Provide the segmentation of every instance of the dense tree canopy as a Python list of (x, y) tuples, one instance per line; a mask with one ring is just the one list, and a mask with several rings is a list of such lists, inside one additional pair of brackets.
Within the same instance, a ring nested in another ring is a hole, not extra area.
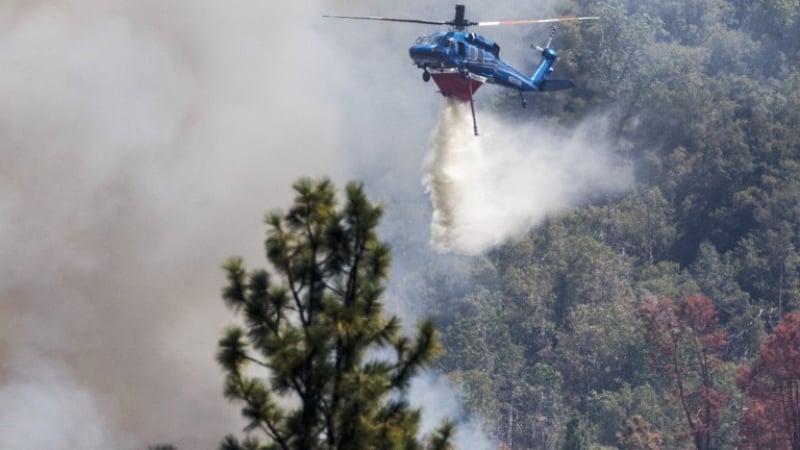
[[(450, 353), (437, 366), (464, 385), (467, 408), (485, 415), (491, 433), (508, 448), (548, 449), (581, 446), (722, 449), (748, 444), (753, 448), (793, 448), (791, 425), (781, 425), (782, 435), (767, 423), (786, 423), (787, 401), (794, 395), (767, 359), (792, 340), (786, 332), (800, 307), (800, 130), (800, 4), (795, 0), (573, 0), (559, 3), (560, 13), (601, 16), (600, 22), (564, 26), (557, 37), (562, 56), (557, 70), (576, 80), (578, 88), (533, 104), (525, 112), (506, 104), (517, 99), (500, 92), (497, 114), (549, 117), (568, 125), (598, 113), (610, 119), (617, 148), (635, 170), (635, 186), (619, 196), (600, 198), (539, 225), (526, 234), (475, 259), (471, 289), (434, 291), (426, 306), (441, 323)], [(735, 368), (746, 362), (737, 380)], [(653, 299), (674, 298), (670, 305)]]

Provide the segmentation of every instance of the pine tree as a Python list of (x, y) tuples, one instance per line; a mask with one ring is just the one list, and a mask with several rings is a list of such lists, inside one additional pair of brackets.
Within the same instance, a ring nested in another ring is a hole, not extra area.
[[(438, 355), (441, 349), (432, 321), (422, 321), (414, 338), (403, 336), (399, 319), (386, 317), (380, 299), (388, 273), (390, 254), (388, 246), (379, 240), (375, 232), (383, 211), (368, 201), (360, 185), (347, 184), (345, 205), (338, 210), (335, 189), (331, 181), (303, 179), (295, 183), (295, 203), (285, 216), (278, 212), (267, 214), (266, 255), (274, 270), (247, 270), (241, 258), (230, 258), (224, 265), (229, 281), (222, 294), (226, 305), (244, 318), (245, 326), (228, 328), (219, 342), (217, 359), (225, 371), (225, 396), (244, 405), (241, 413), (247, 420), (248, 438), (241, 443), (230, 435), (220, 444), (221, 449), (267, 448), (274, 449), (415, 449), (423, 446), (417, 437), (421, 411), (409, 407), (404, 395), (412, 377)], [(446, 450), (453, 426), (448, 423), (428, 439), (431, 447)], [(394, 350), (392, 359), (378, 358)], [(283, 279), (279, 284), (272, 280), (276, 275)], [(266, 437), (264, 447), (258, 439)]]

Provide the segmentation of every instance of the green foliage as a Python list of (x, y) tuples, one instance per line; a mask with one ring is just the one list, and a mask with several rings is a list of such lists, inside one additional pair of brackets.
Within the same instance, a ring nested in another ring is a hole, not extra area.
[[(416, 435), (421, 413), (410, 408), (403, 396), (412, 378), (442, 351), (432, 321), (421, 322), (414, 338), (402, 336), (398, 319), (385, 317), (380, 299), (388, 273), (389, 249), (375, 234), (383, 209), (368, 202), (360, 185), (348, 184), (344, 205), (339, 209), (333, 185), (327, 180), (300, 180), (293, 186), (297, 194), (293, 207), (285, 214), (275, 212), (267, 215), (266, 255), (281, 283), (273, 282), (271, 273), (264, 270), (247, 271), (241, 258), (231, 258), (224, 264), (228, 282), (222, 293), (226, 306), (244, 318), (244, 327), (229, 327), (220, 339), (217, 360), (225, 372), (225, 396), (243, 404), (242, 415), (248, 421), (244, 431), (252, 434), (242, 442), (228, 435), (219, 447), (223, 449), (365, 449), (369, 448), (402, 449), (421, 448)], [(446, 449), (454, 427), (447, 422), (430, 440), (435, 448)], [(380, 360), (369, 357), (369, 352), (388, 347), (394, 352), (394, 359)], [(253, 375), (260, 372), (267, 374), (266, 379)], [(257, 436), (268, 438), (263, 445)]]
[(565, 439), (561, 450), (588, 450), (589, 444), (586, 431), (579, 417), (573, 416), (569, 421), (566, 426)]
[(677, 237), (674, 209), (658, 188), (640, 190), (629, 194), (617, 202), (599, 207), (590, 207), (572, 214), (565, 219), (571, 222), (576, 232), (598, 235), (600, 241), (608, 246), (618, 254), (622, 254), (631, 259), (634, 264), (651, 264), (666, 257)]
[(697, 259), (691, 267), (691, 271), (701, 291), (705, 293), (715, 301), (715, 305), (720, 317), (720, 321), (724, 324), (729, 341), (727, 349), (729, 358), (739, 358), (754, 354), (758, 350), (758, 345), (763, 336), (763, 320), (759, 311), (752, 303), (749, 295), (741, 289), (736, 280), (736, 271), (730, 254), (724, 256), (719, 254), (713, 245), (708, 242), (703, 242), (700, 246)]
[(450, 442), (456, 426), (451, 422), (445, 421), (430, 439), (426, 448), (428, 450), (452, 450), (453, 448)]
[(699, 287), (686, 269), (681, 269), (677, 263), (669, 261), (661, 261), (654, 265), (645, 266), (640, 268), (641, 272), (638, 276), (638, 280), (637, 287), (641, 298), (656, 297), (683, 297), (699, 291)]
[(651, 429), (671, 432), (661, 436), (664, 448), (675, 448), (679, 445), (674, 441), (672, 430), (677, 430), (680, 425), (677, 421), (680, 417), (680, 411), (672, 404), (664, 402), (664, 394), (658, 391), (647, 382), (633, 387), (626, 383), (620, 389), (613, 391), (592, 392), (589, 396), (589, 419), (597, 426), (599, 431), (597, 439), (601, 442), (621, 445), (619, 441), (620, 429), (625, 436), (625, 429), (627, 421), (634, 416), (639, 416), (651, 424)]
[(564, 378), (570, 392), (578, 396), (577, 403), (590, 391), (618, 390), (626, 380), (633, 382), (643, 380), (646, 360), (643, 341), (639, 329), (640, 325), (631, 305), (621, 302), (615, 302), (596, 306), (588, 304), (579, 305), (570, 314), (571, 331), (562, 331), (557, 334), (558, 344), (552, 351), (552, 359)]

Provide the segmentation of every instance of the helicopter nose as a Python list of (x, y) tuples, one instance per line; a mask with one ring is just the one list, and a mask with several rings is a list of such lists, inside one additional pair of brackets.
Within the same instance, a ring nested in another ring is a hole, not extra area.
[(423, 64), (432, 62), (437, 61), (440, 53), (434, 46), (428, 45), (414, 45), (409, 48), (409, 54), (412, 59), (418, 64)]
[(432, 50), (430, 46), (418, 45), (414, 45), (409, 48), (409, 54), (412, 58), (419, 57), (429, 56), (432, 54)]

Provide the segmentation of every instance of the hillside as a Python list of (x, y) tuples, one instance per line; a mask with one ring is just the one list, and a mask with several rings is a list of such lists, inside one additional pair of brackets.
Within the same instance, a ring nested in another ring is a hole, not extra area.
[[(635, 171), (635, 186), (624, 194), (596, 196), (570, 212), (556, 216), (484, 256), (471, 259), (472, 286), (452, 282), (446, 270), (430, 270), (429, 285), (458, 287), (427, 290), (425, 308), (439, 319), (448, 353), (439, 368), (464, 386), (468, 410), (483, 416), (491, 433), (507, 448), (582, 448), (623, 445), (626, 433), (661, 434), (661, 448), (734, 448), (746, 435), (743, 406), (749, 398), (736, 382), (738, 367), (755, 362), (761, 344), (787, 314), (800, 308), (800, 70), (800, 19), (797, 1), (692, 0), (688, 1), (603, 0), (570, 2), (561, 12), (601, 16), (600, 24), (561, 28), (557, 43), (563, 54), (557, 70), (573, 78), (580, 87), (568, 93), (536, 98), (525, 111), (519, 108), (516, 93), (499, 93), (493, 104), (497, 112), (520, 124), (554, 117), (565, 126), (602, 113), (610, 122), (616, 150)], [(658, 343), (679, 328), (682, 334), (671, 352)], [(659, 326), (666, 313), (676, 324), (672, 332)], [(649, 432), (633, 426), (635, 415), (649, 424)], [(789, 442), (773, 441), (779, 449)]]

